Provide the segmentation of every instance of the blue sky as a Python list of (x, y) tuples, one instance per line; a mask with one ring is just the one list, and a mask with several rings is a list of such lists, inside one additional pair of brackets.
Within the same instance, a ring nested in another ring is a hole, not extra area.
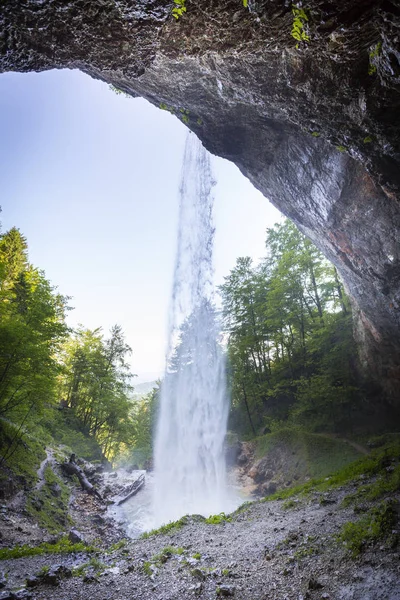
[[(177, 118), (152, 106), (142, 99), (132, 99), (116, 94), (105, 84), (76, 71), (64, 70), (24, 74), (9, 73), (0, 75), (0, 160), (2, 231), (16, 225), (27, 236), (31, 263), (43, 269), (62, 294), (72, 296), (71, 305), (75, 307), (68, 316), (71, 326), (81, 323), (90, 328), (102, 326), (106, 332), (115, 322), (122, 325), (133, 351), (131, 363), (139, 382), (152, 379), (161, 374), (164, 364), (168, 310), (176, 245), (178, 206), (178, 190), (186, 129)], [(216, 282), (221, 283), (239, 256), (251, 256), (256, 260), (264, 255), (265, 229), (279, 219), (279, 214), (233, 165), (215, 157), (213, 162), (217, 183), (215, 190), (215, 260)]]

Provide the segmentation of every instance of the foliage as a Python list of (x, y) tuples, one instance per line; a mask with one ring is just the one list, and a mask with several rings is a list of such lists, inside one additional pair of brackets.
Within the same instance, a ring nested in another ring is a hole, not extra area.
[(78, 456), (88, 461), (99, 461), (103, 459), (101, 448), (97, 441), (89, 435), (89, 430), (72, 410), (66, 407), (59, 407), (46, 411), (42, 421), (42, 425), (56, 443), (63, 446), (67, 454), (75, 453)]
[(254, 267), (250, 258), (240, 258), (220, 289), (223, 306), (224, 326), (228, 341), (228, 376), (232, 398), (232, 405), (229, 428), (243, 435), (256, 435), (257, 431), (267, 426), (271, 429), (289, 422), (312, 431), (326, 431), (351, 429), (359, 395), (354, 379), (356, 351), (352, 335), (350, 308), (336, 270), (292, 223), (286, 221), (267, 231), (267, 256), (258, 267)]
[(143, 397), (131, 403), (130, 418), (132, 423), (133, 435), (130, 448), (121, 453), (119, 464), (128, 464), (135, 465), (140, 468), (145, 468), (151, 459), (153, 452), (153, 446), (157, 413), (159, 404), (160, 388), (160, 383), (157, 382), (158, 387), (154, 389)]
[(118, 95), (122, 95), (130, 100), (131, 96), (116, 86), (112, 85), (114, 84), (109, 84), (109, 89)]
[(293, 21), (291, 33), (292, 37), (299, 42), (309, 42), (310, 39), (306, 31), (306, 26), (309, 18), (305, 10), (294, 5), (292, 7)]
[(59, 383), (59, 394), (63, 406), (72, 410), (90, 436), (94, 437), (100, 446), (104, 455), (111, 460), (115, 459), (123, 446), (131, 443), (133, 436), (133, 424), (130, 418), (131, 403), (129, 397), (132, 387), (130, 383), (131, 373), (126, 359), (131, 350), (125, 341), (121, 326), (115, 325), (111, 330), (109, 339), (105, 339), (100, 328), (93, 330), (79, 328), (68, 340), (64, 346), (61, 358), (64, 371)]
[(43, 272), (33, 267), (28, 261), (26, 238), (15, 227), (0, 237), (0, 417), (4, 417), (19, 425), (19, 429), (2, 458), (3, 463), (9, 459), (23, 434), (23, 428), (35, 415), (42, 414), (46, 405), (54, 403), (56, 395), (56, 382), (60, 369), (57, 359), (57, 353), (68, 332), (65, 322), (68, 298), (60, 295), (45, 277)]
[(54, 544), (46, 543), (48, 542), (43, 543), (38, 546), (31, 546), (27, 545), (17, 546), (13, 548), (4, 548), (0, 549), (0, 560), (14, 559), (29, 556), (52, 554), (63, 554), (83, 552), (87, 553), (98, 552), (99, 549), (91, 545), (86, 545), (83, 543), (78, 543), (74, 544), (69, 541), (68, 537), (64, 536)]
[(398, 503), (393, 500), (385, 501), (374, 507), (356, 523), (350, 522), (343, 525), (342, 530), (338, 537), (339, 540), (343, 542), (354, 558), (358, 556), (363, 550), (367, 543), (372, 543), (379, 540), (388, 540), (391, 545), (395, 545), (398, 540), (394, 538), (392, 533), (398, 522), (398, 514), (397, 516)]
[(177, 21), (186, 11), (186, 0), (174, 0), (174, 6), (172, 9), (172, 14)]
[(216, 524), (220, 524), (231, 521), (231, 518), (228, 516), (223, 512), (220, 513), (215, 515), (211, 515), (207, 518), (205, 519), (205, 523), (214, 525)]
[(7, 466), (21, 482), (23, 485), (34, 486), (38, 478), (37, 471), (41, 462), (47, 457), (42, 444), (34, 437), (30, 435), (26, 434), (25, 430), (20, 430), (19, 427), (3, 419), (0, 419), (0, 457), (7, 457), (2, 466)]

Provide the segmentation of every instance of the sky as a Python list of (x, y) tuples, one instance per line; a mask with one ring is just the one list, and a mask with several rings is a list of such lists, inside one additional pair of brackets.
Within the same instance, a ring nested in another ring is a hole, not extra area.
[[(1, 220), (3, 232), (16, 225), (27, 238), (30, 262), (44, 270), (48, 279), (65, 295), (71, 296), (68, 323), (75, 328), (79, 323), (89, 328), (102, 327), (106, 333), (114, 323), (121, 324), (132, 349), (131, 364), (137, 383), (160, 377), (164, 370), (168, 317), (176, 244), (178, 209), (178, 190), (187, 128), (174, 116), (151, 105), (143, 99), (118, 95), (105, 84), (76, 71), (56, 70), (37, 74), (0, 74), (0, 142)], [(234, 266), (238, 256), (250, 256), (256, 261), (265, 254), (265, 231), (280, 219), (280, 214), (230, 162), (214, 156), (213, 167), (216, 178), (214, 218), (215, 226), (215, 280), (217, 286)]]

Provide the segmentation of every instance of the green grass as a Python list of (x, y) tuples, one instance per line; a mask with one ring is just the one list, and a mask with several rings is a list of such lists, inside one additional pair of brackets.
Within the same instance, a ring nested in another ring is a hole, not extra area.
[[(73, 523), (68, 513), (68, 507), (70, 491), (67, 485), (55, 474), (50, 465), (47, 465), (44, 472), (44, 477), (45, 481), (41, 488), (30, 493), (27, 499), (26, 506), (26, 510), (35, 520), (39, 525), (51, 533), (58, 533), (64, 531), (66, 527)], [(59, 491), (55, 493), (56, 485)]]
[[(396, 460), (400, 458), (400, 445), (396, 440), (396, 444), (373, 450), (369, 456), (364, 456), (360, 459), (347, 465), (341, 469), (327, 477), (321, 478), (315, 478), (303, 484), (294, 487), (279, 491), (274, 494), (264, 498), (264, 501), (283, 500), (299, 495), (303, 495), (307, 494), (311, 491), (319, 491), (323, 492), (340, 486), (355, 480), (359, 480), (361, 476), (370, 476), (379, 475), (384, 478), (386, 477), (386, 468), (389, 460), (393, 458)], [(396, 466), (390, 485), (394, 486), (398, 484), (398, 471)], [(383, 490), (384, 484), (380, 484), (379, 488)]]
[(207, 518), (205, 519), (205, 523), (214, 525), (223, 523), (228, 522), (230, 522), (232, 519), (223, 512), (220, 513), (216, 515), (211, 515)]
[(378, 475), (376, 480), (361, 487), (355, 492), (346, 496), (342, 503), (345, 506), (362, 501), (373, 501), (390, 495), (400, 490), (400, 463), (395, 466), (391, 466), (389, 472), (388, 470), (384, 470)]
[(143, 533), (140, 537), (142, 539), (146, 539), (150, 537), (158, 535), (162, 535), (172, 533), (180, 529), (188, 523), (188, 516), (185, 516), (180, 519), (176, 521), (163, 525), (160, 528), (151, 530), (151, 531)]
[(143, 565), (143, 570), (145, 574), (146, 575), (150, 577), (153, 573), (153, 572), (151, 568), (152, 564), (150, 561), (145, 561)]
[(29, 556), (53, 554), (63, 554), (83, 552), (87, 553), (96, 552), (100, 550), (93, 546), (83, 544), (85, 543), (72, 544), (67, 537), (63, 537), (55, 544), (43, 543), (37, 546), (31, 546), (27, 545), (17, 546), (13, 548), (4, 548), (0, 549), (0, 560), (14, 559)]
[(365, 548), (368, 543), (373, 543), (380, 540), (385, 540), (391, 545), (396, 545), (398, 542), (398, 537), (392, 533), (397, 524), (398, 520), (397, 511), (398, 507), (398, 503), (392, 500), (381, 502), (378, 506), (374, 507), (356, 523), (350, 521), (344, 525), (338, 537), (339, 541), (343, 542), (353, 558), (357, 557)]
[(119, 550), (127, 546), (128, 540), (124, 538), (124, 539), (121, 540), (113, 544), (108, 548), (107, 553), (108, 554), (110, 554), (115, 551)]
[(287, 428), (256, 438), (256, 458), (268, 457), (272, 464), (282, 462), (282, 453), (285, 457), (284, 466), (286, 480), (303, 480), (307, 478), (319, 478), (326, 477), (332, 473), (355, 461), (361, 456), (360, 452), (342, 440), (332, 438), (322, 434), (315, 434), (292, 428)]

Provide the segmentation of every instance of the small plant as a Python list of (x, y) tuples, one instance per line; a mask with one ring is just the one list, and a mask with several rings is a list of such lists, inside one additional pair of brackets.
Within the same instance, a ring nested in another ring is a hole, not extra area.
[(202, 559), (201, 558), (201, 554), (200, 553), (196, 553), (192, 555), (192, 558), (198, 560)]
[[(392, 534), (393, 529), (396, 525), (397, 521), (397, 505), (395, 501), (391, 500), (387, 502), (383, 502), (378, 506), (373, 508), (356, 523), (350, 522), (343, 525), (342, 530), (337, 538), (344, 543), (346, 547), (350, 552), (353, 558), (357, 557), (361, 553), (368, 542), (374, 542), (380, 539), (388, 539)], [(393, 539), (392, 542), (396, 543), (398, 541)]]
[(109, 84), (109, 89), (115, 93), (115, 94), (124, 96), (127, 98), (131, 98), (131, 96), (116, 86), (112, 85), (114, 84)]
[(367, 136), (363, 139), (363, 143), (366, 144), (371, 143), (373, 141), (372, 138), (373, 137)]
[(293, 508), (297, 506), (297, 502), (295, 500), (291, 499), (289, 499), (282, 504), (282, 508), (285, 510), (288, 510)]
[(336, 146), (336, 148), (339, 152), (343, 152), (342, 153), (346, 151), (346, 147), (342, 146), (343, 145), (340, 145)]
[(371, 75), (376, 74), (377, 70), (376, 64), (374, 64), (374, 59), (376, 59), (381, 54), (382, 48), (382, 43), (378, 42), (371, 50), (369, 53), (369, 63), (368, 74)]
[(220, 513), (216, 515), (210, 515), (205, 521), (207, 524), (211, 524), (215, 525), (216, 524), (220, 524), (226, 522), (230, 522), (232, 519), (229, 517), (223, 512)]
[(319, 137), (320, 135), (320, 133), (316, 131), (314, 131), (310, 134), (314, 137)]
[(143, 565), (143, 570), (146, 575), (150, 577), (153, 574), (152, 563), (148, 561), (145, 561)]
[(115, 543), (108, 548), (107, 553), (108, 554), (109, 554), (120, 549), (125, 547), (127, 544), (127, 540), (124, 538), (118, 542)]
[(170, 558), (174, 555), (181, 555), (184, 553), (184, 549), (181, 547), (166, 546), (166, 547), (162, 549), (160, 553), (152, 557), (152, 562), (160, 564), (164, 563)]
[(248, 0), (242, 0), (243, 6), (244, 8), (248, 8)]
[[(294, 5), (292, 5), (293, 23), (291, 33), (292, 37), (299, 42), (309, 42), (310, 39), (306, 31), (306, 26), (309, 18), (305, 10)], [(296, 48), (299, 47), (297, 43)]]
[(185, 4), (186, 4), (186, 0), (174, 0), (174, 6), (172, 9), (172, 14), (177, 21), (187, 10)]

